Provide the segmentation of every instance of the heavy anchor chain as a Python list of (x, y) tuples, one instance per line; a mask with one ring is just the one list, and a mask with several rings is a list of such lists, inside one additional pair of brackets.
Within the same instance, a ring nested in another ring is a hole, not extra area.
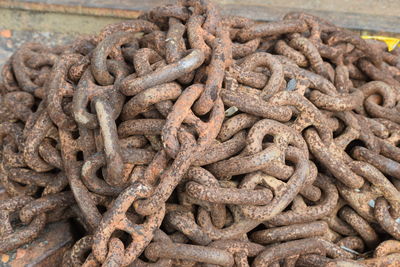
[(135, 19), (108, 25), (97, 35), (80, 37), (69, 45), (52, 47), (37, 43), (23, 44), (2, 67), (0, 86), (0, 174), (1, 192), (0, 209), (0, 253), (11, 253), (43, 235), (53, 222), (68, 221), (74, 231), (74, 242), (58, 260), (62, 266), (167, 266), (225, 266), (229, 267), (296, 266), (398, 266), (400, 262), (400, 128), (400, 49), (389, 52), (384, 44), (362, 38), (323, 19), (307, 14), (294, 12), (275, 22), (258, 22), (238, 16), (223, 16), (216, 5), (206, 0), (180, 0), (176, 3), (155, 8)]

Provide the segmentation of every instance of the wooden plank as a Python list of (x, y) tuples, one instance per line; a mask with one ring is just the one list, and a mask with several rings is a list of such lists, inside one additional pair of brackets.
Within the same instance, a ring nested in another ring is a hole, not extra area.
[[(299, 11), (311, 13), (325, 18), (342, 27), (360, 30), (367, 30), (400, 33), (400, 3), (396, 0), (354, 0), (350, 1), (344, 0), (311, 0), (307, 1), (299, 0), (288, 0), (284, 1), (272, 0), (267, 1), (263, 0), (222, 0), (216, 1), (221, 7), (224, 14), (235, 14), (259, 20), (275, 20), (279, 19), (286, 13), (292, 11)], [(125, 18), (132, 18), (137, 16), (139, 12), (145, 11), (159, 5), (175, 2), (172, 0), (163, 1), (157, 0), (88, 0), (84, 1), (74, 0), (18, 0), (16, 1), (4, 0), (0, 2), (0, 7), (29, 10), (78, 14), (118, 17)]]
[(96, 34), (106, 25), (124, 20), (124, 18), (116, 17), (92, 15), (82, 15), (73, 13), (53, 12), (42, 12), (25, 10), (21, 9), (5, 8), (0, 8), (0, 29), (7, 29), (17, 31), (51, 32), (63, 33), (67, 33), (71, 35), (88, 34)]
[[(212, 0), (216, 3), (222, 6), (231, 5), (240, 6), (245, 9), (251, 7), (269, 7), (292, 8), (300, 8), (310, 10), (329, 11), (373, 15), (399, 16), (399, 10), (400, 6), (398, 0), (350, 0), (338, 0), (334, 1), (330, 0), (284, 0), (286, 1), (278, 0)], [(121, 9), (128, 10), (144, 10), (153, 6), (174, 2), (174, 0), (145, 0), (143, 1), (127, 0), (52, 0), (15, 0), (12, 2), (22, 2), (66, 5), (99, 8)]]
[(234, 14), (243, 16), (258, 20), (280, 20), (287, 12), (304, 12), (319, 16), (332, 22), (340, 27), (358, 30), (368, 30), (385, 32), (400, 33), (400, 16), (386, 16), (348, 12), (341, 12), (321, 10), (307, 9), (301, 8), (279, 7), (269, 6), (271, 7), (261, 6), (249, 6), (245, 8), (240, 4), (238, 5), (232, 4), (224, 5), (224, 12), (227, 14)]
[(222, 1), (217, 1), (226, 4), (240, 4), (243, 6), (261, 6), (270, 7), (293, 8), (299, 8), (318, 11), (329, 11), (341, 13), (351, 13), (371, 15), (399, 16), (399, 10), (400, 6), (398, 0), (338, 0), (334, 1), (330, 0), (284, 0), (286, 1), (278, 0), (245, 0), (247, 1), (239, 0), (224, 0)]
[(130, 5), (122, 4), (125, 1), (116, 0), (116, 3), (108, 0), (98, 1), (78, 1), (62, 0), (58, 1), (46, 0), (20, 0), (16, 1), (10, 0), (0, 0), (0, 8), (16, 10), (46, 12), (70, 14), (88, 15), (105, 17), (128, 18), (135, 18), (142, 12), (149, 10), (154, 7), (169, 3), (173, 3), (173, 0), (162, 1), (156, 0), (143, 0), (145, 1), (134, 0), (130, 1)]

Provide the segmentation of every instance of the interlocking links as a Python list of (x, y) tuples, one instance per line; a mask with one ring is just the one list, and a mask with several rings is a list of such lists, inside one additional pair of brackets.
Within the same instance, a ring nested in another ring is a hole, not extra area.
[(252, 265), (256, 267), (261, 266), (266, 266), (279, 260), (293, 255), (310, 254), (323, 254), (325, 250), (324, 246), (320, 240), (316, 239), (308, 238), (310, 239), (302, 239), (288, 242), (277, 245), (266, 249), (259, 254), (254, 260)]
[(244, 41), (254, 39), (258, 37), (263, 37), (289, 33), (294, 32), (303, 32), (307, 29), (307, 25), (305, 21), (299, 20), (284, 20), (286, 21), (281, 21), (270, 23), (264, 23), (252, 25), (248, 27), (242, 29), (238, 32), (238, 36), (239, 40)]
[(77, 63), (81, 56), (74, 54), (67, 54), (62, 56), (58, 62), (54, 65), (53, 70), (49, 79), (47, 101), (47, 107), (49, 111), (49, 115), (52, 120), (59, 128), (71, 131), (72, 130), (76, 130), (77, 126), (75, 122), (72, 117), (67, 115), (63, 109), (63, 99), (69, 96), (70, 98), (73, 94), (73, 86), (68, 81), (68, 71), (73, 64)]
[(132, 237), (132, 241), (124, 250), (121, 263), (124, 267), (137, 258), (144, 249), (150, 242), (153, 236), (153, 231), (159, 227), (164, 217), (165, 209), (165, 205), (158, 206), (157, 211), (148, 216), (147, 217), (143, 224), (136, 225), (130, 221), (126, 214), (125, 214), (134, 201), (141, 198), (148, 197), (151, 193), (151, 188), (148, 186), (141, 183), (133, 183), (118, 196), (113, 205), (104, 215), (95, 232), (93, 238), (93, 252), (96, 258), (100, 262), (104, 262), (108, 252), (109, 241), (114, 231), (120, 229), (128, 233)]
[[(286, 208), (289, 203), (294, 199), (295, 195), (297, 195), (301, 189), (305, 182), (307, 177), (307, 173), (309, 169), (307, 160), (305, 160), (302, 152), (297, 149), (293, 148), (289, 148), (288, 151), (289, 156), (288, 160), (292, 161), (296, 164), (294, 172), (287, 183), (287, 187), (283, 190), (279, 192), (276, 192), (276, 194), (272, 200), (268, 205), (262, 206), (243, 206), (242, 209), (246, 216), (255, 220), (261, 221), (265, 221), (275, 216)], [(247, 185), (247, 180), (244, 179), (242, 188)], [(263, 179), (261, 176), (258, 183), (263, 183)]]
[[(33, 56), (37, 55), (50, 49), (49, 48), (38, 43), (27, 43), (22, 46), (15, 54), (12, 58), (11, 62), (14, 72), (15, 79), (19, 86), (22, 90), (27, 92), (32, 93), (39, 89), (40, 85), (36, 83), (35, 78), (37, 78), (39, 74), (38, 66), (29, 66), (29, 62)], [(42, 60), (48, 57), (42, 55)], [(57, 60), (57, 55), (53, 55), (54, 56)], [(54, 57), (53, 62), (54, 64)]]
[[(98, 177), (97, 173), (102, 167), (106, 165), (106, 156), (102, 153), (98, 152), (88, 157), (82, 167), (82, 180), (86, 187), (92, 192), (103, 195), (117, 196), (123, 189), (123, 186), (120, 187), (116, 186), (112, 186), (108, 183), (102, 179)], [(152, 160), (155, 154), (155, 153), (146, 149), (135, 149), (125, 148), (121, 150), (121, 154), (124, 165), (131, 164), (139, 164), (149, 164)], [(130, 179), (129, 175), (125, 175), (123, 179)], [(123, 183), (130, 182), (134, 181), (130, 180)]]
[(367, 221), (357, 214), (355, 211), (348, 207), (343, 207), (340, 212), (340, 216), (343, 220), (354, 228), (354, 230), (358, 232), (368, 247), (374, 247), (378, 241), (378, 237), (374, 229), (369, 225)]
[(369, 150), (363, 147), (356, 147), (353, 151), (352, 155), (357, 159), (368, 163), (372, 165), (378, 169), (385, 174), (388, 175), (392, 176), (398, 179), (400, 179), (400, 164), (396, 161)]
[(264, 248), (262, 245), (255, 243), (243, 241), (229, 240), (217, 241), (210, 244), (210, 247), (214, 247), (219, 249), (223, 249), (232, 254), (234, 258), (235, 264), (238, 266), (249, 266), (248, 257), (253, 257), (259, 254)]
[(386, 231), (395, 238), (398, 239), (400, 238), (400, 228), (397, 222), (393, 217), (389, 211), (390, 206), (388, 202), (385, 198), (381, 197), (376, 200), (375, 205), (374, 213), (375, 217), (378, 222), (382, 227)]
[(98, 40), (101, 41), (107, 36), (114, 33), (119, 32), (127, 32), (131, 33), (138, 32), (143, 32), (148, 33), (155, 30), (158, 30), (158, 28), (155, 24), (145, 20), (140, 19), (136, 19), (136, 20), (125, 21), (107, 25), (99, 34), (97, 37)]
[(125, 120), (133, 119), (139, 114), (150, 110), (153, 104), (159, 103), (163, 101), (174, 100), (179, 97), (182, 91), (180, 85), (176, 83), (165, 83), (147, 89), (137, 94), (129, 101), (125, 105), (122, 111), (121, 117)]
[[(135, 210), (141, 214), (152, 214), (158, 208), (161, 203), (165, 202), (181, 179), (196, 155), (205, 150), (210, 143), (217, 135), (222, 123), (223, 115), (223, 109), (222, 102), (220, 98), (216, 101), (216, 104), (210, 114), (209, 122), (205, 123), (196, 117), (191, 115), (190, 107), (199, 96), (204, 87), (197, 85), (193, 85), (183, 92), (174, 105), (172, 110), (168, 116), (166, 123), (163, 127), (162, 134), (162, 138), (167, 153), (176, 159), (172, 164), (159, 178), (160, 182), (154, 191), (154, 193), (148, 200), (140, 200), (135, 203)], [(197, 143), (194, 139), (192, 135), (182, 128), (178, 128), (185, 118), (185, 117), (194, 123), (199, 136)]]
[(283, 69), (282, 64), (272, 55), (267, 53), (259, 52), (248, 56), (244, 58), (243, 62), (240, 65), (243, 71), (252, 71), (258, 67), (265, 66), (270, 70), (271, 74), (269, 79), (265, 86), (262, 90), (261, 97), (265, 100), (267, 100), (278, 91), (282, 90), (285, 86), (284, 81)]
[(100, 98), (95, 100), (95, 107), (99, 123), (100, 128), (100, 132), (103, 138), (104, 151), (106, 159), (107, 166), (111, 166), (107, 170), (106, 182), (112, 186), (121, 186), (125, 181), (121, 179), (122, 174), (123, 170), (123, 160), (120, 146), (118, 140), (117, 128), (115, 123), (112, 117), (112, 108), (109, 102), (104, 99)]
[[(103, 97), (109, 101), (113, 108), (112, 113), (113, 118), (117, 117), (121, 111), (123, 104), (125, 98), (112, 86), (102, 86), (96, 85), (92, 72), (88, 69), (83, 74), (74, 93), (72, 104), (74, 118), (77, 122), (81, 126), (93, 129), (98, 127), (98, 123), (96, 115), (87, 111), (86, 107), (93, 100), (99, 97)], [(116, 76), (116, 81), (120, 80), (128, 75), (128, 69), (124, 62), (108, 60), (107, 61), (108, 70)]]
[(334, 177), (338, 179), (347, 186), (351, 188), (359, 188), (363, 185), (364, 181), (361, 177), (354, 173), (350, 168), (343, 160), (340, 155), (334, 154), (335, 149), (333, 143), (328, 147), (329, 144), (325, 144), (321, 139), (318, 134), (314, 129), (307, 129), (305, 132), (305, 138), (309, 146), (311, 151), (320, 161), (324, 162), (324, 165), (336, 176)]
[(15, 249), (24, 244), (35, 239), (43, 229), (45, 227), (46, 219), (46, 213), (41, 213), (34, 217), (31, 222), (27, 221), (27, 225), (15, 231), (14, 230), (11, 224), (11, 213), (16, 211), (22, 208), (26, 204), (33, 200), (33, 198), (25, 196), (20, 197), (16, 197), (0, 202), (0, 207), (2, 220), (2, 225), (0, 229), (0, 235), (1, 239), (0, 244), (0, 252), (4, 252)]
[(135, 35), (133, 33), (123, 32), (117, 32), (106, 37), (100, 42), (92, 52), (91, 65), (90, 64), (92, 74), (97, 83), (104, 86), (113, 84), (115, 78), (109, 73), (107, 63), (107, 59), (110, 55), (114, 60), (122, 60), (122, 55), (118, 55), (117, 49), (122, 45), (130, 43), (135, 39)]
[(272, 192), (267, 189), (257, 190), (233, 188), (225, 188), (221, 186), (216, 178), (212, 176), (212, 174), (201, 168), (190, 168), (188, 174), (190, 181), (186, 185), (186, 191), (189, 196), (194, 198), (212, 203), (221, 204), (227, 204), (242, 205), (246, 204), (251, 205), (264, 205), (270, 202), (272, 198)]
[(231, 254), (220, 249), (198, 246), (186, 244), (180, 244), (158, 243), (156, 242), (151, 244), (146, 248), (145, 253), (146, 257), (154, 261), (155, 259), (160, 258), (169, 258), (191, 260), (193, 261), (214, 264), (221, 266), (233, 266), (234, 260)]
[(265, 105), (265, 102), (258, 96), (257, 96), (242, 92), (226, 90), (221, 90), (221, 96), (226, 106), (231, 107), (235, 107), (239, 110), (248, 114), (260, 117), (272, 119), (280, 121), (288, 121), (292, 115), (290, 108), (277, 105)]
[(121, 83), (119, 87), (122, 93), (129, 96), (135, 95), (148, 88), (153, 87), (160, 84), (170, 82), (178, 78), (187, 73), (189, 73), (200, 66), (204, 60), (204, 54), (199, 50), (195, 49), (191, 51), (188, 51), (188, 55), (184, 57), (180, 60), (174, 63), (172, 63), (153, 72), (142, 76), (138, 78), (135, 77), (135, 75), (131, 75), (124, 79)]
[(16, 262), (25, 251), (22, 246), (46, 231), (48, 224), (66, 219), (71, 226), (75, 243), (65, 249), (62, 266), (215, 267), (220, 266), (254, 267), (261, 266), (398, 266), (400, 257), (399, 240), (400, 196), (400, 93), (400, 47), (388, 53), (386, 45), (375, 40), (366, 40), (323, 19), (308, 14), (293, 12), (274, 22), (258, 22), (234, 15), (223, 16), (217, 6), (207, 0), (180, 0), (176, 3), (155, 8), (140, 15), (138, 19), (108, 25), (97, 35), (79, 37), (69, 45), (50, 47), (36, 43), (23, 44), (2, 67), (0, 84), (0, 251)]
[(39, 152), (39, 147), (44, 138), (47, 136), (49, 131), (54, 127), (49, 115), (45, 109), (39, 116), (36, 121), (25, 140), (24, 155), (25, 161), (30, 168), (38, 172), (46, 172), (54, 168), (53, 166), (49, 164), (40, 157)]
[(283, 241), (294, 240), (296, 239), (313, 237), (322, 235), (328, 230), (328, 225), (324, 222), (317, 221), (309, 224), (297, 224), (275, 228), (272, 228), (267, 230), (263, 230), (255, 232), (251, 235), (251, 239), (257, 243), (264, 244), (276, 243), (274, 242)]
[[(207, 67), (208, 69), (207, 79), (205, 83), (205, 87), (204, 91), (197, 101), (193, 107), (194, 112), (199, 115), (203, 115), (207, 113), (211, 110), (218, 98), (222, 85), (224, 79), (225, 69), (229, 67), (232, 62), (232, 46), (231, 41), (229, 37), (229, 33), (225, 27), (220, 27), (220, 22), (213, 26), (216, 27), (215, 39), (212, 46), (213, 49), (209, 66)], [(205, 24), (208, 22), (206, 20)]]
[(280, 214), (277, 215), (267, 222), (277, 226), (282, 225), (286, 225), (298, 223), (302, 223), (309, 222), (324, 218), (328, 215), (332, 213), (339, 198), (338, 191), (330, 180), (330, 179), (320, 174), (319, 174), (317, 178), (314, 183), (314, 185), (321, 189), (323, 193), (322, 199), (318, 199), (317, 204), (310, 206), (305, 204), (301, 209), (297, 210), (293, 208), (288, 211), (284, 211)]
[(87, 252), (90, 252), (93, 244), (93, 237), (89, 235), (82, 238), (75, 243), (71, 250), (69, 258), (70, 261), (72, 266), (76, 267), (85, 266), (99, 266), (99, 264), (94, 257), (92, 253), (89, 254), (89, 256), (85, 257)]
[(62, 155), (64, 162), (65, 173), (68, 178), (69, 184), (76, 200), (82, 212), (87, 224), (88, 224), (92, 231), (96, 229), (101, 220), (101, 215), (96, 206), (96, 203), (94, 198), (80, 179), (82, 162), (78, 161), (77, 157), (79, 152), (83, 154), (84, 157), (88, 157), (92, 153), (94, 146), (93, 134), (91, 130), (85, 129), (80, 129), (78, 138), (74, 140), (72, 133), (65, 130), (59, 130), (59, 132), (62, 150)]
[(249, 190), (245, 189), (223, 188), (208, 188), (194, 182), (189, 182), (186, 186), (186, 190), (190, 196), (198, 199), (207, 201), (213, 203), (229, 204), (242, 205), (246, 204), (249, 205), (266, 205), (272, 199), (272, 195), (271, 191), (267, 190)]
[(10, 120), (8, 121), (16, 120), (20, 120), (26, 122), (32, 113), (31, 109), (34, 104), (34, 97), (30, 94), (26, 92), (20, 91), (15, 92), (9, 92), (4, 95), (2, 99), (2, 104), (3, 106), (1, 111), (1, 115), (2, 121)]

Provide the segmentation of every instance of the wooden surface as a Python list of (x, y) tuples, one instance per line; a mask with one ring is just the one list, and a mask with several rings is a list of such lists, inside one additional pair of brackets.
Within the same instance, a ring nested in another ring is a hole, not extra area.
[[(342, 12), (347, 12), (361, 14), (368, 14), (392, 16), (399, 16), (399, 12), (400, 4), (398, 0), (322, 0), (237, 0), (214, 0), (214, 2), (220, 4), (221, 6), (254, 7), (269, 7), (292, 8), (300, 8), (310, 10)], [(160, 0), (144, 0), (140, 1), (130, 0), (51, 0), (14, 0), (14, 2), (21, 2), (40, 3), (66, 5), (79, 6), (83, 6), (99, 8), (124, 9), (129, 10), (141, 10), (162, 4), (174, 2), (169, 0), (164, 1)]]
[[(317, 15), (325, 18), (340, 26), (353, 29), (383, 32), (400, 33), (400, 0), (394, 0), (287, 0), (283, 1), (273, 0), (220, 0), (215, 2), (220, 5), (223, 13), (240, 15), (259, 20), (275, 20), (279, 19), (286, 13), (292, 11), (302, 11)], [(140, 12), (148, 10), (156, 6), (173, 2), (169, 0), (164, 1), (156, 0), (69, 0), (0, 0), (0, 13), (6, 9), (17, 10), (28, 12), (34, 12), (42, 14), (50, 12), (61, 14), (120, 18), (135, 18)], [(79, 32), (84, 31), (85, 25), (81, 25), (81, 29), (75, 26), (70, 30)], [(5, 20), (0, 21), (1, 28)]]

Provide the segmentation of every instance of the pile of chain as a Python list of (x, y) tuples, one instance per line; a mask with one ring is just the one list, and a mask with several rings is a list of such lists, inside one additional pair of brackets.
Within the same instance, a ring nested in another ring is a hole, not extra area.
[(352, 32), (341, 29), (322, 19), (302, 13), (290, 13), (278, 22), (257, 22), (237, 16), (223, 17), (213, 4), (204, 0), (186, 0), (173, 5), (156, 8), (137, 19), (106, 26), (97, 36), (81, 37), (69, 46), (51, 47), (35, 43), (25, 44), (11, 57), (2, 70), (0, 117), (1, 149), (1, 183), (10, 197), (0, 202), (0, 252), (10, 251), (35, 239), (49, 223), (67, 219), (75, 225), (78, 240), (63, 257), (63, 266), (256, 266), (400, 266), (400, 260), (400, 188), (400, 54), (398, 50), (389, 53), (383, 43), (364, 40)]

